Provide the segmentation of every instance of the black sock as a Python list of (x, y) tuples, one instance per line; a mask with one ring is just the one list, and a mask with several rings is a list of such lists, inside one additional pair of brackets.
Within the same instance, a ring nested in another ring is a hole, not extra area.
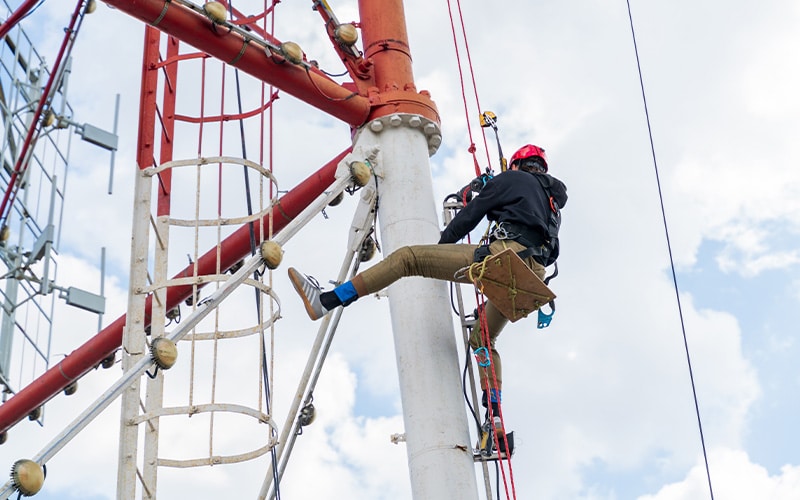
[[(492, 412), (493, 416), (499, 416), (499, 410), (498, 403), (494, 401), (492, 403), (491, 401)], [(482, 406), (488, 409), (487, 405), (488, 401), (487, 393), (484, 389), (482, 397)], [(488, 413), (487, 411), (487, 415), (488, 417)]]
[(324, 292), (320, 294), (320, 302), (325, 309), (329, 311), (334, 309), (337, 307), (342, 305), (341, 301), (334, 291), (330, 291), (328, 292)]

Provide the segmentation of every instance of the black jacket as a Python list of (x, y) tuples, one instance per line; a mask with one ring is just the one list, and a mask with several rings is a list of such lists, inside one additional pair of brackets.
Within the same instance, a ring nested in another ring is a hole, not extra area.
[(496, 223), (507, 222), (523, 226), (545, 238), (547, 234), (548, 221), (551, 211), (549, 198), (543, 186), (548, 187), (559, 208), (563, 208), (567, 201), (566, 187), (563, 182), (547, 174), (532, 173), (516, 170), (507, 170), (488, 181), (477, 196), (471, 201), (455, 216), (442, 233), (439, 243), (455, 243), (464, 237), (477, 226), (484, 216)]

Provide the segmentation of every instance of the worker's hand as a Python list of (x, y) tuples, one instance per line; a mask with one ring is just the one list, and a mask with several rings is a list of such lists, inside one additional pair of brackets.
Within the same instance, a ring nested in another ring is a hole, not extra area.
[(485, 185), (492, 177), (489, 173), (484, 173), (477, 177), (472, 181), (471, 180), (470, 186), (474, 192), (480, 192)]

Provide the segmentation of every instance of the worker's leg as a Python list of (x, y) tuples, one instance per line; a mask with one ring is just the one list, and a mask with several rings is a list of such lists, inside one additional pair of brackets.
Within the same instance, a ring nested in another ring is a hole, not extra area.
[(480, 387), (486, 392), (493, 388), (491, 402), (499, 402), (499, 397), (502, 386), (502, 366), (500, 354), (495, 347), (495, 342), (498, 336), (508, 321), (491, 302), (487, 302), (484, 313), (485, 323), (487, 327), (488, 336), (484, 334), (483, 325), (484, 320), (479, 319), (472, 330), (469, 342), (474, 352), (482, 348), (486, 348), (485, 356), (478, 356), (489, 366), (479, 367)]
[[(477, 323), (473, 329), (469, 341), (473, 351), (483, 348), (487, 349), (485, 361), (491, 363), (486, 367), (479, 367), (480, 385), (484, 392), (484, 398), (489, 400), (495, 405), (501, 401), (502, 379), (502, 364), (500, 355), (495, 346), (496, 340), (508, 321), (491, 302), (487, 302), (484, 316), (488, 331), (488, 338), (484, 335), (481, 322)], [(490, 248), (493, 254), (499, 253), (505, 249), (510, 248), (517, 252), (524, 250), (523, 246), (514, 241), (494, 241)], [(526, 263), (541, 280), (545, 275), (545, 268), (529, 256)]]
[(458, 271), (467, 267), (474, 262), (474, 252), (478, 245), (454, 244), (443, 244), (439, 245), (421, 245), (401, 247), (379, 263), (354, 277), (352, 281), (359, 297), (378, 292), (403, 277), (414, 276), (419, 276), (449, 281), (470, 282), (465, 276), (458, 280), (454, 277)]
[[(441, 245), (419, 245), (402, 247), (371, 268), (357, 275), (350, 281), (338, 286), (331, 292), (321, 292), (318, 286), (292, 268), (289, 269), (289, 276), (296, 289), (303, 299), (307, 311), (312, 319), (318, 319), (340, 305), (348, 305), (359, 298), (379, 291), (403, 277), (412, 276), (419, 276), (456, 282), (456, 272), (471, 265), (474, 259), (473, 254), (478, 245), (452, 244)], [(457, 281), (468, 282), (468, 278), (464, 277)]]

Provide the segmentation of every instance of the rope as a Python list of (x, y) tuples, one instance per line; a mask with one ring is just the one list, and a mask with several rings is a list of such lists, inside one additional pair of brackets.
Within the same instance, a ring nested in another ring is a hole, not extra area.
[[(497, 409), (500, 419), (500, 424), (503, 428), (503, 441), (505, 442), (506, 454), (505, 460), (508, 462), (508, 470), (509, 480), (506, 481), (505, 467), (503, 465), (503, 460), (498, 460), (500, 463), (500, 473), (503, 478), (503, 484), (506, 494), (506, 498), (509, 498), (508, 493), (508, 483), (511, 482), (511, 496), (516, 500), (517, 496), (516, 489), (514, 482), (514, 473), (511, 463), (511, 452), (508, 439), (508, 434), (505, 433), (506, 426), (503, 414), (502, 396), (498, 393)], [(499, 393), (499, 385), (497, 381), (497, 375), (494, 368), (494, 359), (492, 355), (494, 352), (494, 345), (491, 340), (491, 335), (486, 317), (486, 297), (481, 289), (478, 299), (481, 305), (479, 308), (481, 319), (481, 330), (483, 345), (489, 347), (489, 356), (491, 372), (491, 387), (498, 388)], [(490, 425), (494, 426), (494, 413), (491, 402), (491, 391), (487, 391), (487, 406)], [(500, 441), (495, 432), (491, 432), (494, 437), (494, 445), (497, 450), (498, 459), (500, 455)], [(482, 241), (489, 241), (489, 230), (487, 229)], [(486, 257), (481, 264), (485, 272), (488, 257)], [(500, 495), (499, 485), (497, 491), (497, 495)], [(476, 293), (478, 292), (477, 287), (477, 282), (473, 281), (476, 285)], [(503, 247), (508, 248), (504, 241)], [(500, 481), (498, 477), (498, 485)]]
[[(269, 414), (272, 414), (271, 397), (274, 391), (274, 377), (270, 378), (268, 373), (275, 371), (275, 329), (274, 322), (270, 323), (270, 359), (268, 368), (265, 352), (262, 357), (262, 372), (265, 388), (265, 403)], [(268, 8), (265, 0), (263, 16), (263, 30), (267, 32), (267, 18), (270, 19), (269, 35), (274, 36), (276, 15), (274, 10), (279, 0), (273, 0)], [(277, 450), (273, 447), (270, 454), (270, 459), (272, 467), (275, 499), (280, 500), (281, 497)], [(273, 173), (274, 168), (273, 159), (273, 107), (269, 106), (267, 110), (269, 114), (268, 119), (269, 129), (268, 140), (269, 172)], [(264, 110), (260, 114), (260, 125), (262, 130), (260, 135), (260, 162), (264, 163)], [(274, 210), (271, 210), (268, 220), (268, 237), (272, 238), (273, 232)], [(269, 182), (269, 199), (272, 200), (274, 195), (274, 184)], [(270, 290), (273, 285), (273, 274), (271, 269), (268, 273)], [(278, 93), (271, 84), (269, 90), (269, 96), (277, 96)], [(263, 206), (263, 178), (261, 178), (260, 187), (260, 197)], [(270, 317), (274, 316), (274, 301), (270, 300)], [(261, 87), (262, 103), (265, 97), (265, 86), (263, 81)], [(263, 219), (260, 219), (260, 234), (264, 235)], [(277, 431), (273, 429), (272, 437), (276, 437)], [(270, 102), (275, 98), (271, 97)]]
[[(453, 43), (455, 51), (460, 83), (462, 99), (464, 107), (465, 118), (470, 144), (468, 151), (473, 157), (474, 168), (476, 176), (480, 176), (482, 172), (476, 154), (476, 147), (474, 142), (469, 114), (464, 77), (456, 30), (451, 1), (447, 0), (448, 10), (453, 38)], [(471, 58), (461, 9), (460, 0), (456, 0), (458, 9), (459, 18), (462, 29), (462, 34), (465, 46), (465, 51), (467, 55), (468, 63), (476, 104), (480, 112), (480, 106)], [(488, 164), (491, 166), (491, 162), (486, 139), (485, 132), (482, 130), (486, 155)]]
[[(483, 276), (486, 266), (481, 263), (474, 263), (458, 270), (454, 275), (454, 281), (450, 283), (451, 308), (461, 318), (462, 330), (464, 334), (465, 362), (462, 374), (462, 390), (465, 401), (473, 418), (479, 440), (478, 446), (481, 454), (488, 444), (483, 442), (483, 430), (477, 410), (473, 405), (467, 392), (467, 376), (469, 375), (474, 398), (477, 398), (470, 356), (471, 345), (469, 328), (465, 322), (466, 316), (461, 295), (457, 283), (462, 281), (466, 278), (473, 280), (476, 301), (478, 305), (475, 315), (476, 321), (480, 322), (482, 337), (481, 342), (483, 347), (473, 350), (472, 354), (476, 360), (479, 370), (488, 377), (489, 373), (486, 368), (491, 366), (491, 385), (497, 388), (497, 377), (492, 364), (492, 355), (486, 347), (492, 347), (490, 340), (487, 320), (484, 313), (486, 300), (474, 280), (473, 273), (478, 273)], [(505, 467), (501, 468), (507, 499), (509, 494), (508, 486), (510, 481), (512, 494), (516, 500), (516, 495), (507, 436), (503, 438), (506, 445), (506, 458), (502, 459), (499, 455), (499, 440), (493, 431), (494, 437), (492, 443), (498, 451), (498, 458), (495, 462), (496, 490), (498, 500), (500, 495), (500, 480), (501, 472), (498, 466), (497, 461), (509, 460), (509, 482), (506, 478)], [(492, 494), (487, 465), (487, 461), (482, 460), (482, 465), (486, 490), (486, 498), (491, 500)], [(494, 417), (490, 401), (487, 401), (487, 425), (493, 425)], [(502, 412), (498, 411), (498, 415), (504, 430), (505, 428)], [(488, 228), (481, 241), (488, 240), (489, 232)], [(458, 306), (453, 302), (455, 293), (458, 298)], [(445, 221), (449, 221), (446, 210)], [(486, 363), (482, 358), (485, 351)], [(471, 326), (473, 333), (476, 325)], [(482, 391), (487, 387), (481, 386)]]
[[(478, 287), (477, 282), (482, 280), (486, 270), (486, 259), (479, 263), (474, 263), (469, 266), (467, 274), (469, 279), (474, 283), (476, 283), (476, 286), (481, 294), (483, 293), (483, 286)], [(477, 275), (473, 273), (479, 271)]]
[[(479, 263), (474, 263), (468, 267), (468, 277), (474, 284), (482, 296), (484, 293), (484, 277), (486, 270), (489, 257), (488, 257)], [(486, 280), (491, 283), (498, 285), (505, 285), (508, 290), (508, 295), (511, 299), (512, 303), (512, 309), (516, 317), (516, 298), (520, 293), (524, 293), (524, 291), (517, 288), (516, 278), (512, 272), (509, 276), (511, 282), (507, 284), (494, 280)], [(479, 274), (473, 274), (475, 270), (479, 270)]]
[[(467, 101), (464, 74), (456, 30), (451, 1), (447, 0), (448, 11), (457, 63), (466, 123), (470, 144), (468, 151), (472, 155), (475, 175), (480, 176), (482, 172), (476, 155), (476, 151), (469, 114), (469, 107)], [(456, 0), (457, 10), (461, 27), (461, 35), (463, 39), (476, 107), (479, 111), (481, 109), (471, 56), (460, 1)], [(476, 285), (476, 299), (479, 305), (478, 309), (484, 346), (491, 348), (488, 329), (484, 312), (486, 303), (485, 297), (479, 288), (473, 273), (478, 269), (473, 265), (468, 268), (469, 277)], [(506, 445), (506, 458), (508, 462), (509, 476), (507, 481), (505, 469), (500, 458), (501, 465), (500, 469), (502, 476), (507, 498), (509, 489), (507, 483), (511, 482), (511, 494), (516, 499), (515, 487), (513, 479), (513, 470), (511, 464), (511, 458), (507, 438), (504, 433), (504, 438)], [(487, 161), (491, 167), (491, 163), (485, 131), (481, 129)], [(489, 396), (487, 402), (489, 421), (489, 425), (493, 425), (494, 414)], [(492, 386), (497, 387), (497, 381), (493, 363), (490, 362)], [(500, 454), (499, 440), (497, 434), (492, 432), (495, 447)], [(485, 272), (485, 261), (480, 267), (479, 280)], [(505, 429), (500, 403), (498, 402), (501, 424)], [(492, 359), (491, 351), (487, 358)], [(462, 200), (465, 205), (467, 200)]]
[[(470, 72), (470, 76), (474, 93), (476, 106), (478, 111), (481, 112), (482, 108), (480, 104), (479, 96), (476, 83), (468, 40), (460, 0), (455, 0), (458, 7), (459, 21), (462, 28), (462, 35), (465, 47), (465, 51), (467, 58)], [(488, 145), (485, 130), (481, 129), (484, 145), (484, 150), (486, 154), (487, 164), (491, 167), (491, 161), (488, 149)]]
[[(247, 159), (247, 151), (244, 124), (244, 118), (259, 115), (261, 128), (259, 153), (261, 165), (264, 160), (264, 112), (269, 109), (269, 140), (270, 174), (273, 170), (272, 159), (272, 104), (279, 95), (270, 87), (270, 99), (263, 105), (253, 112), (243, 113), (242, 96), (238, 68), (234, 68), (234, 72), (236, 91), (240, 140), (243, 158)], [(267, 362), (266, 351), (266, 340), (262, 326), (259, 333), (261, 362), (261, 378), (259, 384), (259, 392), (263, 389), (264, 402), (267, 413), (271, 414), (271, 398), (274, 388), (274, 380), (269, 376), (270, 371), (274, 371), (274, 322), (270, 323), (270, 363)], [(263, 12), (259, 15), (242, 20), (243, 25), (261, 19), (264, 25), (262, 29), (266, 31), (267, 16), (271, 18), (273, 33), (275, 18), (274, 8), (277, 2), (273, 2), (268, 8), (265, 3)], [(243, 165), (243, 177), (247, 215), (251, 216), (253, 212), (252, 194), (250, 187), (248, 168)], [(276, 487), (276, 498), (280, 500), (280, 494), (276, 450), (274, 446), (270, 451), (274, 483)], [(256, 313), (259, 325), (263, 325), (263, 309), (261, 305), (262, 295), (259, 289), (254, 288)], [(254, 225), (252, 221), (248, 224), (251, 255), (255, 254), (257, 247)], [(263, 209), (263, 176), (259, 181), (260, 204)], [(272, 237), (273, 227), (272, 211), (270, 211), (269, 222), (268, 239)], [(228, 4), (229, 16), (233, 19), (235, 11), (232, 0)], [(261, 239), (264, 240), (264, 233), (263, 221), (259, 219)], [(274, 316), (274, 303), (270, 300), (270, 317)], [(254, 272), (254, 279), (258, 281), (264, 277), (258, 272)], [(272, 284), (272, 270), (267, 273), (271, 290)], [(262, 102), (264, 102), (264, 84), (262, 83)], [(223, 71), (223, 97), (224, 95), (224, 69)], [(261, 403), (261, 394), (259, 394), (259, 406)], [(270, 193), (272, 193), (272, 183), (270, 183)], [(221, 109), (220, 116), (225, 116)]]
[[(201, 61), (200, 96), (200, 119), (198, 130), (197, 157), (202, 157), (202, 147), (205, 129), (205, 123), (202, 119), (205, 115), (205, 102), (206, 60), (204, 57)], [(190, 358), (191, 358), (190, 366), (189, 385), (189, 405), (192, 406), (194, 402), (195, 367), (197, 363), (196, 342), (196, 336), (194, 330), (191, 336)], [(196, 172), (195, 203), (195, 220), (199, 219), (199, 213), (201, 186), (200, 165), (196, 165)], [(199, 249), (199, 240), (198, 229), (195, 225), (194, 232), (194, 263), (193, 276), (197, 276), (198, 271)], [(195, 284), (193, 288), (193, 308), (197, 308), (197, 288)]]
[(626, 0), (632, 38), (635, 54), (638, 74), (646, 120), (652, 158), (657, 186), (662, 217), (670, 263), (674, 290), (675, 292), (683, 339), (691, 384), (694, 403), (701, 443), (710, 498), (714, 498), (707, 453), (699, 408), (698, 400), (691, 361), (686, 331), (676, 274), (664, 204), (663, 196), (658, 168), (650, 119), (648, 109), (634, 27), (629, 0)]
[[(220, 248), (221, 238), (221, 232), (223, 180), (223, 165), (220, 161), (217, 166), (217, 217), (216, 221), (217, 243), (217, 248)], [(219, 347), (219, 336), (215, 334), (213, 338), (213, 350), (211, 388), (211, 402), (215, 404), (217, 375), (219, 365), (218, 361)], [(219, 110), (220, 115), (224, 114), (226, 99), (226, 65), (223, 61), (222, 65)], [(209, 419), (209, 456), (213, 458), (213, 437), (216, 412), (211, 412)], [(218, 152), (219, 156), (223, 156), (224, 150), (224, 127), (220, 124), (218, 132)], [(217, 251), (215, 255), (215, 272), (221, 275), (221, 252)], [(219, 307), (214, 310), (214, 332), (219, 331), (219, 320), (220, 316)], [(219, 289), (219, 282), (215, 285)]]
[[(494, 368), (492, 354), (493, 346), (491, 342), (488, 326), (485, 314), (486, 300), (482, 290), (478, 283), (485, 274), (488, 257), (481, 262), (472, 264), (457, 271), (454, 277), (457, 281), (466, 276), (472, 281), (475, 291), (475, 296), (478, 307), (478, 319), (481, 329), (483, 350), (492, 349), (487, 351), (487, 357), (488, 365), (483, 363), (479, 358), (478, 351), (474, 351), (479, 370), (483, 370), (486, 375), (491, 375), (491, 387), (498, 387), (497, 378)], [(498, 473), (496, 463), (497, 484), (496, 491), (499, 500), (499, 480), (502, 476), (507, 499), (512, 498), (516, 499), (516, 495), (509, 442), (507, 436), (504, 431), (504, 441), (506, 445), (506, 459), (500, 458), (500, 444), (496, 433), (492, 432), (494, 448), (498, 450), (498, 462), (501, 462)], [(488, 423), (493, 426), (494, 416), (490, 399), (491, 392), (488, 387), (480, 387), (487, 392), (487, 401)], [(482, 430), (479, 417), (467, 398), (465, 392), (465, 398), (478, 427), (478, 434), (480, 439)], [(498, 411), (502, 427), (505, 428), (501, 402), (498, 400)], [(490, 228), (488, 227), (480, 241), (485, 243), (489, 238)], [(508, 481), (502, 461), (507, 461), (509, 470)], [(468, 352), (470, 347), (468, 338), (465, 348)], [(509, 497), (508, 483), (511, 484), (511, 497)], [(465, 378), (467, 369), (465, 365), (464, 374)], [(470, 358), (467, 354), (467, 364)], [(487, 367), (491, 369), (489, 374)], [(468, 242), (471, 237), (467, 236)], [(472, 273), (478, 272), (477, 276)]]
[[(486, 392), (487, 396), (487, 409), (489, 425), (494, 429), (494, 414), (491, 402), (491, 388), (498, 388), (497, 378), (494, 364), (493, 355), (494, 347), (492, 343), (485, 312), (487, 302), (484, 295), (478, 292), (476, 287), (476, 299), (479, 305), (478, 307), (482, 339), (483, 346), (489, 349), (488, 355), (489, 362), (488, 369), (485, 367), (478, 368), (483, 370), (486, 375), (491, 375), (491, 385), (483, 388)], [(500, 462), (500, 470), (507, 499), (512, 498), (516, 499), (515, 485), (513, 478), (513, 473), (510, 448), (505, 428), (500, 398), (498, 398), (497, 406), (502, 428), (504, 429), (503, 438), (505, 443), (506, 455), (505, 459), (500, 458), (500, 440), (496, 432), (492, 432), (495, 447), (498, 453), (498, 462)], [(509, 474), (507, 480), (504, 462), (507, 462)], [(511, 497), (509, 497), (509, 482), (511, 485)]]
[[(476, 176), (480, 176), (482, 172), (476, 155), (476, 151), (469, 114), (464, 77), (464, 72), (459, 47), (451, 1), (447, 0), (448, 10), (457, 64), (466, 124), (470, 143), (468, 150), (472, 157)], [(471, 265), (467, 271), (470, 279), (475, 285), (476, 299), (478, 303), (479, 317), (484, 347), (492, 348), (484, 312), (486, 301), (481, 288), (477, 284), (486, 270), (485, 259), (483, 263)], [(457, 10), (461, 27), (461, 34), (464, 44), (476, 108), (481, 109), (468, 40), (461, 7), (460, 0), (456, 0)], [(511, 495), (516, 500), (516, 494), (511, 463), (511, 455), (505, 433), (504, 438), (506, 445), (506, 458), (502, 460), (498, 457), (507, 499), (509, 494), (509, 482), (511, 486)], [(490, 392), (487, 386), (487, 403), (489, 420), (489, 425), (493, 425), (494, 416), (490, 399)], [(491, 168), (491, 161), (489, 153), (485, 130), (481, 128), (487, 161)], [(497, 387), (497, 381), (493, 363), (490, 362), (491, 374), (491, 386)], [(500, 455), (499, 437), (492, 431), (495, 447)], [(498, 402), (498, 410), (501, 424), (505, 430), (500, 402)], [(506, 476), (505, 468), (502, 463), (505, 459), (508, 463), (508, 480)], [(490, 351), (487, 358), (492, 359), (492, 355)], [(499, 477), (498, 479), (498, 496), (499, 494)], [(485, 366), (478, 369), (486, 370)], [(462, 200), (466, 206), (466, 199)], [(472, 274), (478, 273), (477, 277)]]

